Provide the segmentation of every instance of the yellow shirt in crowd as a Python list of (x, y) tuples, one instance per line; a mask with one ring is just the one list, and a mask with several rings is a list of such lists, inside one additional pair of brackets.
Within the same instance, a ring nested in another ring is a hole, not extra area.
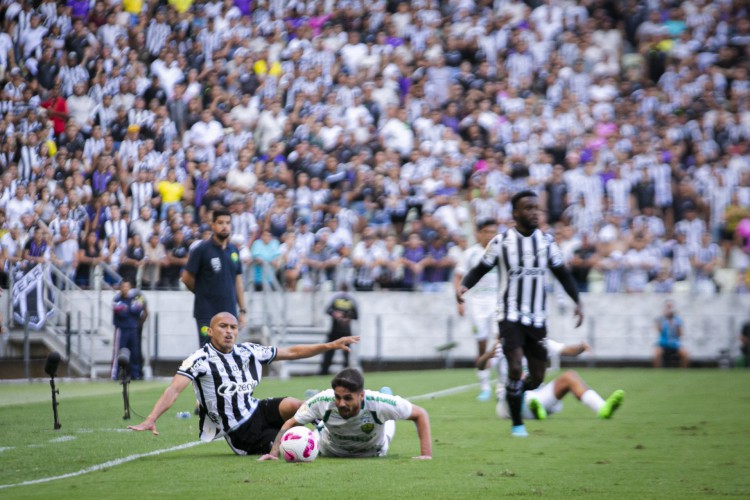
[(184, 186), (177, 182), (170, 182), (165, 180), (158, 183), (157, 185), (157, 189), (160, 194), (163, 203), (172, 203), (181, 201), (184, 190)]

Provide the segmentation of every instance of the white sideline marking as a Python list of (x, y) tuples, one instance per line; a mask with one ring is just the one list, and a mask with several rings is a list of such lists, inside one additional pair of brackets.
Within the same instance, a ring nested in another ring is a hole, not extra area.
[(67, 435), (64, 436), (60, 436), (60, 437), (49, 440), (50, 443), (57, 443), (71, 441), (76, 439), (77, 438), (75, 436)]
[(0, 447), (0, 453), (6, 451), (12, 450), (16, 447)]
[(479, 382), (455, 387), (421, 395), (419, 395), (407, 398), (405, 399), (412, 400), (433, 399), (435, 398), (448, 395), (456, 394), (472, 388), (478, 387), (480, 385)]
[[(133, 455), (124, 458), (112, 460), (101, 464), (96, 465), (74, 472), (56, 476), (26, 481), (14, 484), (0, 485), (0, 490), (7, 488), (44, 483), (60, 479), (75, 477), (107, 468), (116, 466), (142, 458), (185, 449), (199, 445), (204, 443), (201, 441), (196, 441), (165, 449), (157, 450), (151, 452)], [(432, 399), (443, 396), (459, 393), (471, 388), (479, 386), (479, 383), (475, 383), (411, 397), (405, 399), (411, 400)], [(87, 432), (91, 429), (82, 429), (78, 432)], [(0, 448), (1, 452), (13, 448)]]
[[(105, 432), (128, 433), (133, 431), (126, 428), (112, 428), (108, 429), (105, 428), (101, 429), (97, 429), (96, 433)], [(82, 434), (90, 434), (96, 432), (92, 429), (83, 428), (73, 431)]]
[(57, 476), (25, 481), (20, 483), (12, 484), (0, 485), (0, 489), (3, 489), (12, 487), (30, 485), (48, 482), (60, 479), (70, 478), (97, 471), (110, 467), (116, 466), (142, 458), (180, 450), (190, 448), (203, 443), (200, 441), (196, 441), (180, 445), (165, 449), (157, 450), (151, 452), (133, 455), (124, 458), (112, 460), (101, 464), (96, 465), (74, 472)]

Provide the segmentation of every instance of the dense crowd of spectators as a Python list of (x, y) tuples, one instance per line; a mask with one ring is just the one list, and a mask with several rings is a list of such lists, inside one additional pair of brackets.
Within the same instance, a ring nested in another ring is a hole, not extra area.
[(37, 261), (53, 261), (82, 287), (89, 284), (92, 270), (100, 263), (147, 288), (176, 288), (191, 245), (207, 235), (210, 211), (221, 205), (231, 209), (233, 238), (248, 269), (248, 285), (260, 288), (264, 279), (257, 262), (270, 262), (287, 289), (299, 290), (348, 281), (357, 289), (439, 290), (446, 287), (461, 250), (473, 240), (472, 227), (488, 217), (508, 227), (511, 194), (527, 187), (539, 192), (547, 215), (544, 228), (554, 233), (584, 291), (593, 269), (603, 275), (606, 292), (670, 291), (681, 280), (697, 291), (716, 292), (715, 270), (726, 266), (737, 272), (737, 290), (746, 290), (750, 240), (750, 7), (746, 1), (450, 0), (383, 1), (277, 0), (207, 2), (118, 0), (51, 2), (2, 0), (0, 44), (0, 217), (5, 275)]

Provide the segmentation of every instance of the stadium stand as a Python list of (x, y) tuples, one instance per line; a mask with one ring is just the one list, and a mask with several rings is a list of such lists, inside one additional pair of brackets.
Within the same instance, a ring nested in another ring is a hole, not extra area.
[(225, 205), (232, 213), (233, 242), (240, 246), (248, 287), (261, 285), (255, 266), (260, 259), (274, 267), (283, 286), (289, 291), (334, 290), (344, 281), (359, 291), (441, 291), (449, 287), (451, 267), (479, 221), (490, 217), (507, 228), (511, 193), (528, 187), (539, 193), (546, 211), (545, 228), (555, 235), (581, 287), (593, 294), (686, 292), (709, 297), (726, 293), (747, 294), (750, 286), (750, 13), (744, 2), (692, 0), (686, 2), (534, 0), (298, 1), (75, 1), (1, 0), (0, 5), (0, 246), (2, 250), (2, 287), (19, 278), (37, 262), (50, 262), (86, 290), (98, 266), (106, 266), (105, 282), (131, 276), (145, 290), (179, 289), (174, 258), (206, 235), (211, 209)]

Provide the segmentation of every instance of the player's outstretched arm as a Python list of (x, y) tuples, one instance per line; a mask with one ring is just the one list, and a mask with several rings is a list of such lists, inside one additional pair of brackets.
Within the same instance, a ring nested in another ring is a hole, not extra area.
[(583, 341), (577, 344), (573, 344), (565, 345), (561, 351), (560, 354), (564, 356), (576, 356), (580, 355), (585, 352), (591, 352), (591, 347), (587, 342)]
[(408, 419), (415, 422), (420, 444), (420, 456), (413, 457), (413, 459), (425, 460), (429, 460), (432, 458), (431, 437), (431, 429), (429, 415), (426, 410), (419, 406), (413, 404), (412, 412)]
[(337, 349), (347, 351), (351, 351), (350, 344), (357, 343), (361, 340), (359, 336), (346, 336), (331, 342), (307, 345), (298, 345), (282, 348), (277, 348), (276, 360), (291, 360), (308, 358), (327, 351)]
[(275, 438), (271, 449), (268, 453), (261, 456), (256, 460), (261, 461), (274, 460), (278, 460), (279, 454), (279, 447), (281, 439), (284, 433), (289, 429), (295, 426), (303, 425), (299, 423), (292, 417), (285, 422), (280, 429)]
[(141, 431), (150, 430), (154, 436), (159, 434), (155, 425), (158, 418), (171, 407), (185, 388), (190, 384), (191, 380), (185, 376), (177, 374), (157, 402), (148, 417), (140, 424), (133, 426), (128, 426), (128, 430)]
[(459, 314), (463, 316), (463, 306), (465, 301), (464, 296), (468, 291), (470, 289), (463, 285), (459, 285), (456, 289), (456, 299), (459, 309)]
[(574, 311), (574, 315), (576, 319), (575, 327), (578, 328), (583, 323), (584, 317), (582, 306), (579, 301), (579, 303), (576, 303), (576, 306)]
[(465, 308), (464, 304), (463, 295), (467, 290), (461, 290), (461, 282), (463, 278), (463, 274), (457, 271), (454, 271), (453, 281), (453, 285), (457, 302), (457, 307), (459, 316), (463, 316), (465, 312)]
[(459, 286), (456, 290), (456, 299), (459, 304), (463, 303), (464, 299), (464, 294), (470, 289), (486, 274), (495, 266), (493, 265), (487, 265), (484, 261), (480, 261), (477, 265), (468, 272), (462, 279)]

